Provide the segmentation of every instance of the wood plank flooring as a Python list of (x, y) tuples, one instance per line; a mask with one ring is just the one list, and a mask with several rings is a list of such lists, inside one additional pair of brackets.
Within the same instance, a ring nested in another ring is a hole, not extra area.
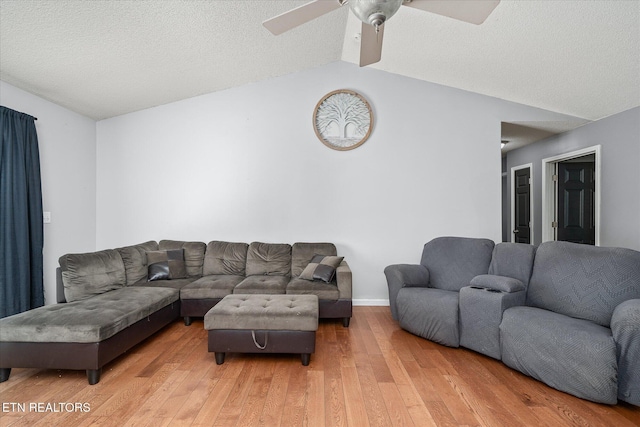
[(14, 369), (9, 380), (0, 385), (0, 426), (358, 426), (640, 426), (640, 408), (625, 404), (610, 406), (585, 401), (558, 391), (508, 368), (499, 362), (468, 350), (443, 347), (405, 332), (391, 318), (388, 307), (355, 307), (350, 328), (343, 328), (341, 321), (321, 321), (317, 335), (316, 350), (308, 367), (302, 366), (299, 355), (252, 355), (228, 354), (223, 365), (215, 365), (214, 354), (207, 351), (207, 335), (200, 320), (187, 327), (179, 320), (106, 366), (99, 384), (89, 387), (84, 372), (29, 369)]

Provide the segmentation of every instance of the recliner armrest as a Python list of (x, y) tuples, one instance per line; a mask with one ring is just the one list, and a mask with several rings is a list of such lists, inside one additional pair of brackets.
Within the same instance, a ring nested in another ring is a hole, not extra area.
[(407, 286), (428, 287), (429, 279), (429, 271), (425, 266), (413, 264), (396, 264), (385, 267), (384, 272), (388, 280), (391, 279), (402, 284), (402, 287)]
[(631, 299), (623, 302), (616, 307), (613, 312), (610, 325), (613, 337), (617, 347), (618, 379), (618, 399), (625, 401), (634, 405), (640, 406), (640, 370), (637, 365), (640, 358), (640, 340), (637, 339), (640, 334), (640, 299)]
[(387, 281), (389, 292), (389, 300), (392, 317), (397, 320), (398, 318), (396, 304), (396, 298), (400, 289), (407, 286), (420, 287), (428, 287), (429, 281), (429, 270), (422, 265), (408, 264), (397, 264), (387, 266), (384, 271)]
[(504, 276), (490, 275), (480, 275), (476, 276), (471, 280), (470, 285), (473, 287), (483, 288), (492, 291), (492, 290), (509, 293), (512, 293), (525, 290), (525, 286), (522, 281), (514, 278)]

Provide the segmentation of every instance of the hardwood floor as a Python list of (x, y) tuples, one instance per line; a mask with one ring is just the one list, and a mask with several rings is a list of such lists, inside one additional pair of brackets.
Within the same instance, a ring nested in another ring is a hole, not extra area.
[(89, 387), (84, 372), (28, 369), (14, 369), (9, 380), (0, 385), (0, 426), (255, 426), (568, 426), (640, 426), (640, 408), (625, 404), (610, 406), (592, 403), (560, 392), (508, 368), (499, 362), (465, 349), (451, 349), (414, 336), (400, 329), (391, 318), (388, 307), (355, 307), (350, 328), (343, 328), (341, 321), (321, 321), (317, 336), (316, 350), (308, 367), (302, 366), (299, 355), (252, 355), (228, 354), (223, 365), (216, 366), (213, 353), (207, 353), (207, 335), (200, 320), (187, 327), (178, 321), (106, 366), (99, 384)]

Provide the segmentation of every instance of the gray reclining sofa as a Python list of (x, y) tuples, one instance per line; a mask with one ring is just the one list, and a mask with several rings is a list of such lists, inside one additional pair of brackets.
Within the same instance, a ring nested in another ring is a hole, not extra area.
[(453, 237), (441, 237), (425, 244), (420, 265), (402, 264), (388, 266), (385, 270), (389, 291), (391, 314), (404, 330), (452, 348), (462, 346), (500, 360), (508, 366), (564, 392), (599, 403), (614, 404), (619, 400), (640, 406), (640, 252), (628, 249), (596, 247), (565, 242), (546, 242), (537, 247), (512, 243), (495, 244), (490, 240)]
[(336, 256), (336, 247), (330, 243), (312, 243), (278, 244), (254, 242), (250, 244), (213, 241), (209, 243), (163, 240), (158, 243), (153, 241), (121, 248), (81, 254), (68, 254), (60, 257), (57, 273), (57, 303), (0, 319), (0, 382), (8, 380), (12, 368), (33, 368), (86, 370), (89, 384), (99, 383), (102, 366), (182, 316), (188, 326), (192, 317), (202, 316), (225, 296), (234, 293), (291, 294), (313, 294), (319, 297), (319, 318), (341, 318), (344, 326), (348, 327), (352, 312), (351, 294), (352, 274), (347, 262)]

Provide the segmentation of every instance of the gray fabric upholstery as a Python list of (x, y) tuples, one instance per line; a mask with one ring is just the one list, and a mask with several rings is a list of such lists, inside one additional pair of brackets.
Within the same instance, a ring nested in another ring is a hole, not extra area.
[(61, 267), (65, 298), (69, 302), (86, 299), (125, 286), (126, 280), (124, 263), (118, 251), (113, 249), (81, 254), (66, 254), (58, 259)]
[(135, 284), (132, 286), (138, 287), (161, 288), (170, 288), (174, 289), (179, 290), (189, 284), (198, 279), (198, 277), (189, 277), (189, 278), (166, 280), (145, 281), (146, 279)]
[(502, 352), (502, 361), (509, 366), (537, 379), (552, 387), (579, 397), (601, 403), (612, 404), (617, 403), (617, 377), (616, 346), (610, 329), (587, 320), (577, 319), (549, 311), (531, 307), (513, 307), (505, 310), (500, 328)]
[(205, 276), (181, 288), (180, 293), (181, 300), (190, 299), (210, 299), (221, 298), (233, 293), (233, 289), (244, 279), (244, 276), (230, 275), (208, 275), (210, 276)]
[[(522, 305), (525, 300), (524, 284), (516, 279), (510, 279), (520, 284), (521, 290), (492, 292), (497, 286), (489, 286), (478, 288), (470, 286), (462, 288), (459, 293), (460, 339), (460, 345), (497, 359), (501, 359), (500, 346), (500, 337), (499, 326), (502, 320), (503, 312), (510, 307)], [(478, 277), (497, 278), (502, 278), (502, 276), (487, 276), (478, 276)]]
[(458, 332), (460, 345), (503, 361), (507, 365), (562, 391), (597, 402), (613, 404), (619, 399), (640, 406), (640, 252), (628, 249), (596, 247), (565, 242), (547, 242), (537, 247), (512, 243), (501, 243), (494, 246), (488, 262), (487, 249), (492, 245), (483, 239), (467, 239), (446, 237), (433, 240), (425, 245), (420, 267), (411, 265), (392, 265), (385, 269), (388, 285), (391, 312), (402, 328), (441, 344), (455, 346)]
[(431, 240), (424, 247), (421, 262), (429, 271), (429, 287), (452, 291), (458, 291), (463, 287), (468, 286), (472, 278), (481, 274), (487, 274), (494, 247), (494, 242), (488, 239), (453, 237), (442, 237)]
[(246, 278), (234, 288), (234, 294), (283, 294), (286, 292), (286, 288), (290, 277), (282, 276), (258, 275), (254, 275)]
[(347, 299), (351, 301), (352, 295), (352, 272), (347, 262), (344, 259), (336, 271), (336, 280), (339, 293), (339, 298), (343, 300)]
[(313, 295), (229, 295), (205, 314), (204, 325), (206, 330), (222, 329), (273, 330), (316, 331), (318, 327), (318, 298)]
[(640, 253), (629, 249), (597, 247), (566, 242), (544, 242), (537, 250), (533, 272), (528, 290), (526, 304), (577, 318), (590, 320), (600, 325), (609, 327), (614, 308), (622, 302), (629, 299), (640, 298)]
[(334, 244), (330, 243), (305, 243), (299, 242), (292, 245), (292, 250), (291, 273), (292, 277), (298, 277), (307, 266), (314, 255), (337, 256), (337, 250)]
[(472, 279), (469, 287), (465, 287), (460, 290), (460, 345), (497, 359), (501, 359), (500, 337), (499, 326), (502, 320), (503, 312), (508, 308), (524, 304), (526, 296), (526, 288), (529, 282), (536, 250), (536, 246), (514, 243), (500, 243), (494, 246), (489, 267), (488, 274), (481, 274)]
[(125, 267), (126, 279), (126, 285), (130, 286), (143, 279), (146, 279), (148, 271), (148, 265), (146, 257), (146, 252), (151, 251), (156, 251), (159, 247), (157, 241), (150, 241), (143, 243), (129, 246), (116, 249), (120, 254)]
[(640, 299), (632, 299), (624, 302), (617, 306), (612, 316), (611, 323), (611, 328), (612, 334), (617, 346), (618, 378), (618, 398), (635, 405), (640, 406)]
[(335, 283), (326, 283), (322, 281), (311, 281), (294, 277), (288, 284), (286, 288), (286, 293), (289, 294), (301, 294), (299, 295), (310, 294), (315, 295), (324, 300), (337, 300), (341, 297), (339, 291)]
[(214, 275), (222, 275), (245, 276), (245, 271), (247, 256), (248, 244), (244, 243), (237, 243), (218, 241), (212, 241), (208, 243), (205, 254), (203, 269), (203, 276)]
[(494, 248), (491, 261), (488, 272), (491, 275), (509, 277), (517, 279), (523, 283), (526, 289), (529, 283), (534, 263), (536, 247), (528, 244), (516, 243), (498, 243)]
[(400, 326), (404, 329), (414, 334), (446, 346), (459, 347), (458, 306), (458, 292), (431, 288), (405, 287), (398, 292), (397, 298), (398, 318)]
[(191, 242), (167, 240), (161, 240), (159, 243), (159, 250), (184, 249), (184, 257), (187, 274), (189, 277), (198, 276), (202, 276), (202, 271), (203, 267), (206, 244), (202, 242)]
[(285, 276), (289, 277), (291, 273), (291, 245), (287, 244), (281, 244), (253, 242), (249, 245), (247, 254), (246, 275), (249, 276), (259, 275), (274, 276)]
[(53, 305), (49, 305), (8, 317), (0, 320), (0, 342), (50, 342), (73, 343), (91, 343), (103, 341), (138, 321), (150, 315), (163, 307), (178, 301), (179, 297), (178, 291), (166, 288), (155, 289), (136, 287), (124, 287), (97, 295), (85, 300)]
[(389, 291), (390, 310), (394, 320), (398, 320), (397, 297), (398, 292), (405, 286), (414, 286), (427, 287), (429, 282), (429, 272), (427, 268), (421, 265), (407, 264), (397, 264), (388, 266), (384, 269)]
[(496, 290), (503, 292), (512, 292), (523, 291), (525, 290), (525, 286), (522, 281), (511, 277), (499, 276), (488, 274), (490, 275), (480, 275), (473, 278), (470, 283), (471, 286)]

